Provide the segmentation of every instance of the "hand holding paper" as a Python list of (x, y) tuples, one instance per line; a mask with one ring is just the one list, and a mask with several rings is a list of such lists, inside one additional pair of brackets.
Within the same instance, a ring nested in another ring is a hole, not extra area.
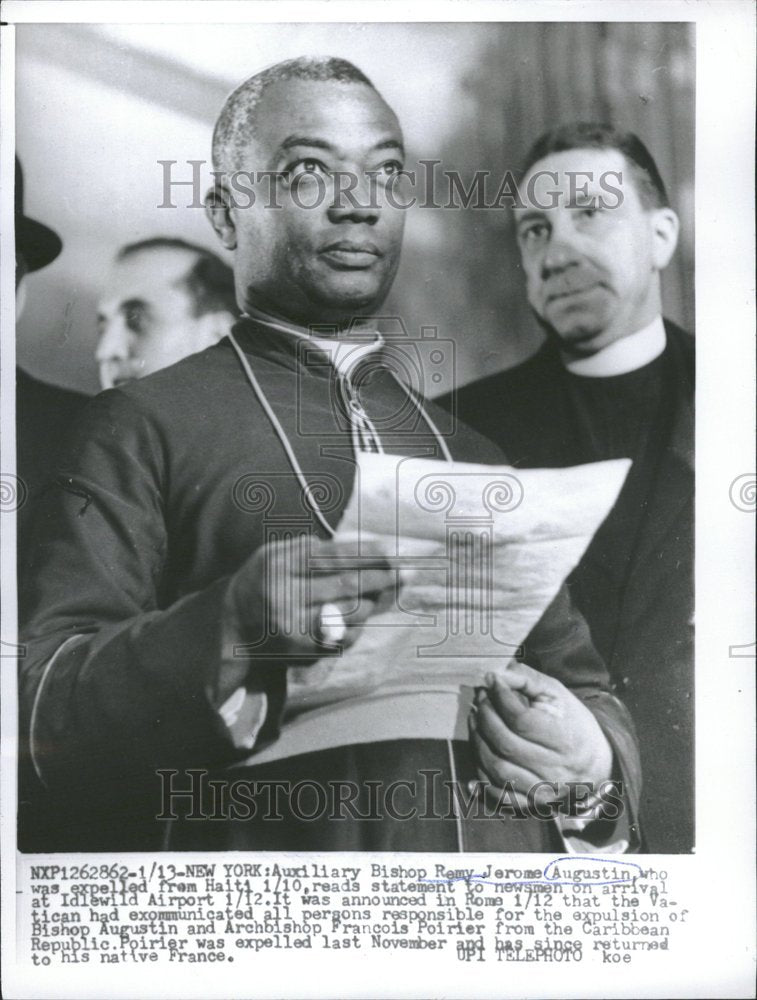
[[(489, 672), (505, 668), (542, 617), (617, 498), (630, 463), (619, 460), (566, 469), (523, 470), (380, 454), (358, 453), (355, 488), (333, 539), (345, 568), (356, 573), (358, 592), (364, 592), (362, 560), (378, 544), (395, 582), (384, 589), (367, 619), (357, 618), (340, 655), (328, 655), (306, 665), (292, 664), (288, 670), (285, 722), (279, 739), (254, 758), (259, 762), (333, 746), (389, 739), (464, 739), (472, 694)], [(611, 753), (593, 716), (561, 685), (523, 667), (513, 667), (511, 688), (530, 696), (529, 710), (516, 716), (506, 693), (496, 694), (498, 713), (485, 713), (494, 747), (486, 765), (499, 775), (502, 765), (495, 752), (500, 743), (520, 739), (528, 752), (519, 762), (523, 774), (564, 774), (564, 780), (608, 777)], [(328, 551), (319, 545), (311, 551), (310, 572)], [(340, 567), (335, 562), (327, 575), (339, 577)], [(562, 730), (558, 744), (553, 743), (558, 722)]]
[(364, 624), (356, 643), (341, 657), (290, 671), (288, 706), (293, 713), (365, 694), (397, 684), (458, 691), (462, 685), (478, 686), (488, 671), (511, 660), (582, 556), (592, 536), (616, 500), (630, 464), (626, 459), (564, 469), (524, 470), (360, 452), (354, 491), (335, 536), (359, 558), (367, 542), (391, 542), (391, 553), (382, 548), (397, 571), (402, 593), (389, 609), (382, 605)]
[(323, 607), (333, 609), (346, 625), (339, 647), (346, 649), (357, 639), (360, 626), (380, 608), (379, 600), (383, 591), (397, 589), (397, 572), (390, 568), (390, 557), (394, 554), (395, 539), (376, 536), (361, 539), (359, 559), (355, 557), (355, 541), (349, 537), (324, 541), (299, 534), (282, 540), (270, 542), (253, 553), (232, 579), (230, 593), (235, 615), (251, 642), (258, 638), (267, 655), (314, 660), (340, 650), (325, 647), (321, 634)]
[[(487, 677), (487, 688), (479, 689), (469, 721), (471, 742), (479, 764), (481, 777), (500, 789), (508, 783), (517, 791), (526, 793), (541, 781), (554, 782), (561, 786), (568, 782), (590, 782), (596, 787), (611, 776), (612, 752), (608, 742), (594, 716), (584, 704), (558, 681), (523, 664), (513, 664), (505, 671)], [(547, 801), (555, 795), (546, 787), (541, 794)]]

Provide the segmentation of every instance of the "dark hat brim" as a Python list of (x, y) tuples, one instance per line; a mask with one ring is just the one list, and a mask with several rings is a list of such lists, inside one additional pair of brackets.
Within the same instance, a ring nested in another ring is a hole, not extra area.
[(52, 230), (38, 221), (22, 215), (15, 218), (16, 234), (16, 247), (24, 256), (28, 271), (35, 271), (41, 269), (55, 260), (62, 250), (62, 242), (59, 236)]

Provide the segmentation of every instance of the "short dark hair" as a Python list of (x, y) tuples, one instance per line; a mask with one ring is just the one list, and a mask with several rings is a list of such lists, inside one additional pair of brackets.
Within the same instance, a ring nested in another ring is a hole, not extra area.
[(291, 79), (327, 82), (358, 83), (377, 90), (366, 75), (349, 61), (334, 57), (299, 57), (278, 63), (248, 78), (233, 91), (226, 100), (215, 125), (212, 146), (212, 158), (216, 170), (229, 173), (236, 169), (240, 154), (253, 133), (258, 106), (267, 89), (275, 83)]
[(638, 136), (630, 131), (620, 131), (610, 124), (590, 122), (574, 122), (561, 125), (541, 135), (530, 148), (523, 164), (523, 176), (537, 162), (550, 154), (577, 149), (613, 149), (622, 153), (628, 162), (636, 181), (641, 202), (645, 208), (657, 208), (670, 206), (665, 185), (652, 155)]
[(126, 245), (119, 250), (116, 259), (120, 261), (142, 252), (157, 249), (178, 250), (194, 256), (195, 260), (181, 281), (193, 303), (195, 317), (212, 312), (228, 311), (235, 317), (239, 315), (232, 269), (215, 254), (201, 246), (179, 238), (163, 236), (156, 236)]

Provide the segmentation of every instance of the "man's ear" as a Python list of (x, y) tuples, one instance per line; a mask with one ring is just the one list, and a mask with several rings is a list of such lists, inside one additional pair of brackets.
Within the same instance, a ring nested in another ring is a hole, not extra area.
[(16, 303), (16, 323), (19, 320), (24, 310), (27, 300), (27, 281), (24, 275), (18, 279), (16, 287), (16, 295), (15, 299)]
[(668, 264), (677, 246), (679, 231), (679, 219), (674, 210), (668, 207), (652, 210), (651, 219), (653, 246), (653, 261), (657, 270), (662, 271)]
[(236, 317), (227, 310), (209, 312), (198, 318), (195, 325), (194, 348), (195, 352), (200, 351), (217, 343), (226, 336), (236, 321)]
[(230, 193), (224, 185), (218, 184), (209, 190), (205, 197), (205, 206), (206, 216), (221, 242), (226, 249), (234, 250), (237, 244), (236, 231), (231, 214), (231, 198)]

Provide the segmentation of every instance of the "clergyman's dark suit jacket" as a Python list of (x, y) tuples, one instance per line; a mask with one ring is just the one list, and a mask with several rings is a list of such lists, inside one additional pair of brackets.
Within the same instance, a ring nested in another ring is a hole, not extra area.
[(22, 369), (16, 368), (17, 475), (21, 482), (17, 519), (19, 564), (26, 556), (29, 546), (30, 521), (37, 496), (54, 471), (61, 454), (68, 428), (89, 398), (81, 393), (38, 380)]
[[(633, 714), (641, 745), (643, 785), (641, 825), (647, 851), (684, 852), (692, 849), (694, 837), (693, 744), (693, 658), (694, 338), (666, 320), (667, 345), (662, 358), (662, 405), (650, 438), (646, 488), (631, 499), (634, 483), (630, 475), (613, 513), (602, 526), (569, 583), (574, 599), (589, 623), (593, 639), (608, 666), (615, 687)], [(565, 370), (556, 349), (548, 343), (523, 364), (474, 382), (441, 401), (449, 408), (455, 402), (458, 418), (499, 444), (514, 464), (523, 467), (562, 467), (583, 461), (573, 439)], [(623, 504), (637, 504), (637, 537), (625, 539), (620, 520)]]

